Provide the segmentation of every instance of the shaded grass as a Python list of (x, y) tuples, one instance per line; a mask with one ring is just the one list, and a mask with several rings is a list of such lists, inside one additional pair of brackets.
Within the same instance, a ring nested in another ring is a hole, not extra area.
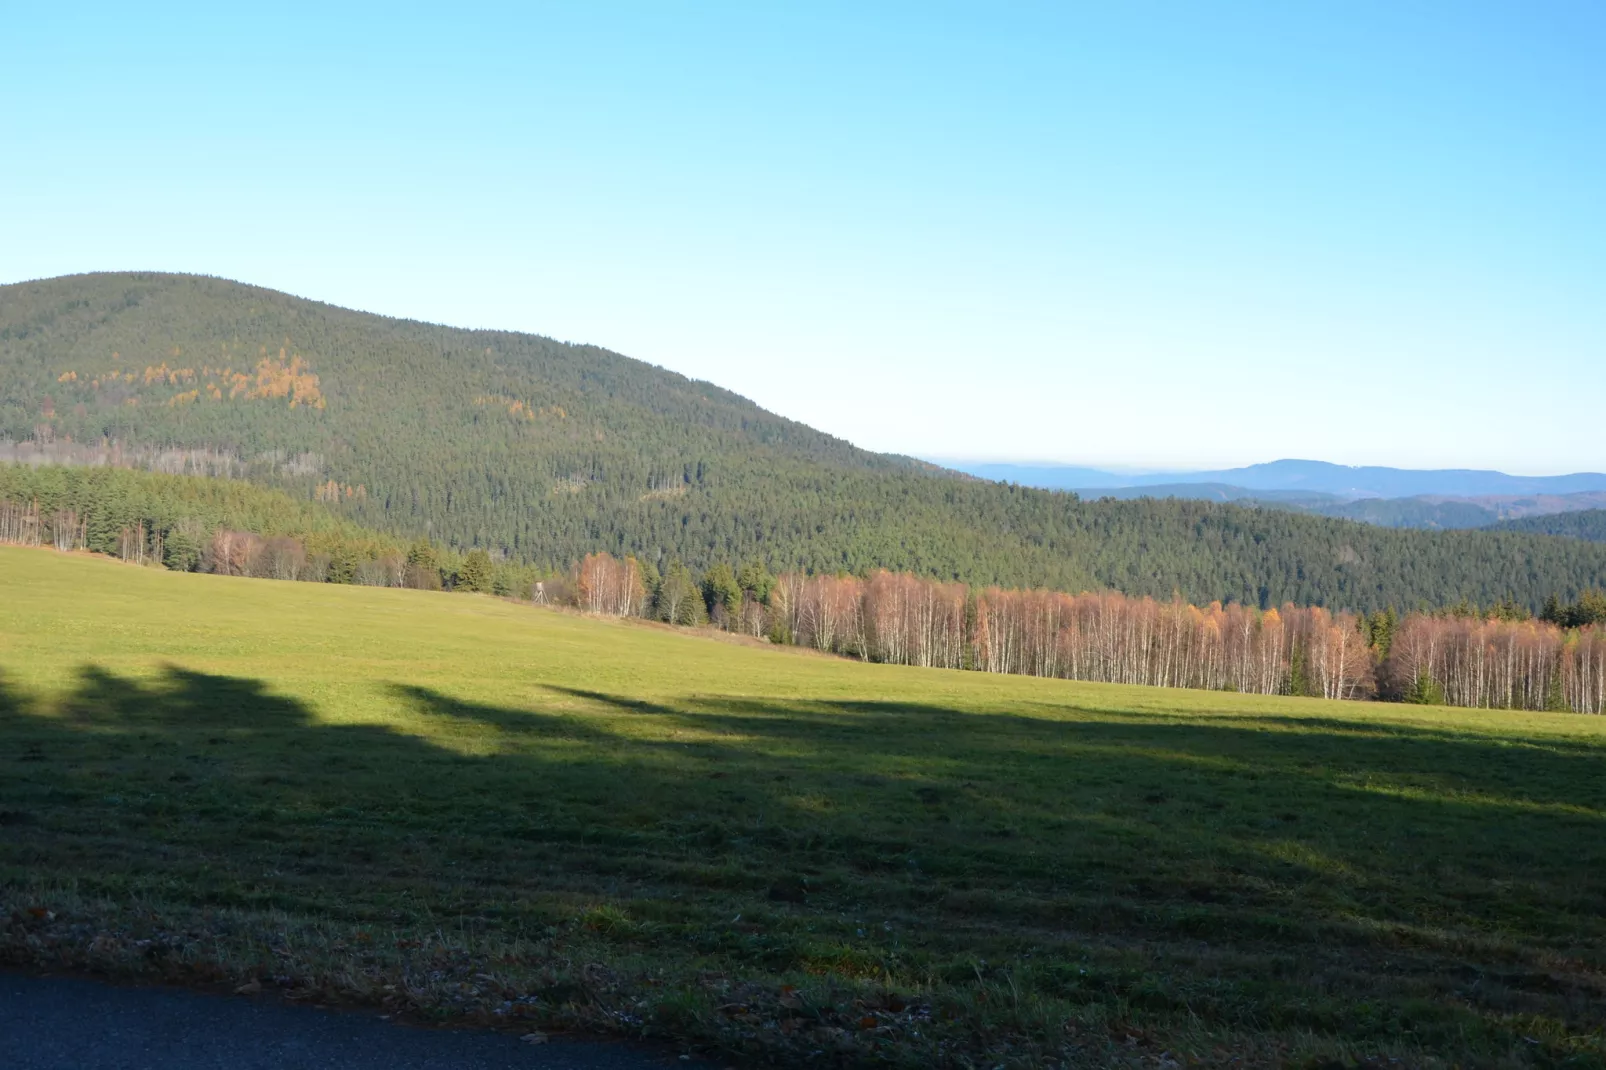
[(1396, 1059), (1412, 1065), (1601, 1065), (1606, 988), (1606, 724), (1588, 717), (1401, 708), (1078, 684), (851, 664), (463, 597), (159, 574), (94, 560), (0, 547), (0, 892), (6, 957), (227, 984), (256, 979), (294, 994), (376, 1001), (418, 1014), (661, 1035), (761, 1059), (920, 1065), (1294, 1064)]

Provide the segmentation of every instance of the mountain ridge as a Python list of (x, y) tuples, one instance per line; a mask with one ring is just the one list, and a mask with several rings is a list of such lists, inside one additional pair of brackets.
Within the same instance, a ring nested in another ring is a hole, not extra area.
[(1553, 476), (1516, 476), (1493, 470), (1463, 469), (1410, 469), (1381, 466), (1345, 466), (1323, 461), (1283, 459), (1230, 469), (1162, 472), (1129, 475), (1078, 466), (951, 462), (958, 470), (982, 477), (1053, 489), (1096, 490), (1212, 484), (1248, 490), (1304, 491), (1350, 498), (1403, 498), (1436, 495), (1458, 497), (1529, 494), (1563, 494), (1606, 491), (1606, 473), (1579, 472)]
[[(1091, 500), (1107, 499), (1130, 500), (1148, 497), (1228, 502), (1254, 507), (1288, 510), (1388, 527), (1424, 529), (1456, 529), (1491, 528), (1508, 521), (1606, 508), (1606, 492), (1586, 491), (1562, 495), (1487, 495), (1471, 497), (1420, 495), (1402, 498), (1369, 497), (1352, 499), (1313, 491), (1287, 490), (1258, 490), (1212, 483), (1105, 488), (1079, 488), (1077, 493)], [(1508, 530), (1546, 530), (1538, 527)]]
[(965, 478), (910, 458), (873, 453), (762, 408), (731, 392), (607, 350), (515, 332), (453, 328), (352, 310), (215, 278), (157, 273), (98, 273), (0, 287), (0, 436), (36, 458), (52, 450), (66, 459), (221, 471), (320, 500), (371, 529), (490, 551), (539, 566), (565, 568), (593, 550), (635, 555), (659, 567), (678, 559), (695, 569), (756, 559), (779, 569), (864, 573), (881, 567), (978, 585), (1091, 590), (1270, 606), (1286, 601), (1364, 610), (1514, 597), (1537, 607), (1547, 597), (1606, 582), (1606, 549), (1572, 541), (1511, 533), (1399, 532), (1295, 513), (1186, 501), (1085, 502), (1072, 495)]

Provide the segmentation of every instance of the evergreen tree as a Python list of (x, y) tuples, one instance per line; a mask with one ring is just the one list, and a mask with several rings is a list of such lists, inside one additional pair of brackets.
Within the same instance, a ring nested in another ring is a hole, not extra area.
[(710, 619), (724, 627), (729, 627), (731, 622), (737, 619), (740, 610), (743, 592), (734, 573), (728, 564), (721, 562), (711, 567), (705, 575), (701, 586), (703, 598)]
[(748, 598), (761, 605), (768, 603), (770, 593), (774, 586), (775, 579), (761, 562), (749, 562), (741, 567), (736, 576), (737, 585)]
[(1543, 607), (1539, 615), (1540, 619), (1549, 623), (1565, 626), (1564, 608), (1557, 594), (1551, 593), (1545, 600)]
[(491, 591), (493, 567), (489, 554), (484, 549), (476, 548), (465, 557), (457, 575), (456, 586), (460, 589), (472, 592), (486, 592)]
[(342, 545), (335, 548), (327, 555), (328, 561), (326, 576), (328, 583), (350, 584), (355, 582), (359, 559), (357, 553), (350, 547)]
[(1553, 671), (1550, 676), (1546, 693), (1545, 710), (1552, 712), (1566, 712), (1570, 710), (1564, 691), (1561, 671)]
[(1429, 674), (1421, 674), (1403, 696), (1403, 702), (1424, 705), (1445, 705), (1445, 697), (1443, 689)]
[(1583, 627), (1606, 622), (1606, 591), (1592, 589), (1584, 592), (1570, 610), (1570, 627)]
[(1367, 644), (1372, 650), (1377, 661), (1381, 662), (1388, 657), (1398, 626), (1398, 615), (1392, 604), (1388, 608), (1362, 617), (1363, 634)]
[(677, 559), (672, 560), (664, 572), (660, 583), (655, 609), (657, 618), (672, 624), (695, 625), (703, 623), (705, 606), (699, 587), (686, 567)]
[(442, 586), (442, 574), (440, 554), (434, 545), (427, 540), (417, 540), (409, 548), (406, 561), (405, 581), (408, 587), (429, 590), (440, 590)]
[(1509, 622), (1518, 622), (1532, 619), (1533, 614), (1526, 608), (1516, 603), (1514, 599), (1508, 594), (1495, 603), (1488, 611), (1487, 616), (1491, 618)]
[(636, 558), (636, 563), (640, 574), (645, 595), (645, 604), (651, 616), (651, 607), (656, 606), (658, 595), (662, 582), (662, 576), (658, 568), (649, 560), (644, 557)]
[(1304, 643), (1296, 640), (1291, 651), (1289, 672), (1288, 693), (1294, 696), (1310, 697), (1316, 694), (1312, 687), (1308, 671), (1307, 656)]
[(166, 528), (163, 535), (165, 555), (164, 564), (168, 569), (176, 571), (194, 571), (200, 564), (206, 533), (199, 521), (191, 517), (184, 517)]

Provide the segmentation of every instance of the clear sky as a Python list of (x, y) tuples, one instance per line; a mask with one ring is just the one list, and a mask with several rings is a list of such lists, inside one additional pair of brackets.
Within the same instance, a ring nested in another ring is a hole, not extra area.
[(53, 5), (0, 3), (0, 282), (92, 270), (141, 268), (218, 274), (363, 309), (463, 325), (521, 329), (598, 344), (732, 388), (775, 410), (873, 448), (930, 456), (1209, 468), (1296, 455), (1348, 463), (1493, 467), (1534, 474), (1606, 467), (1606, 5), (1597, 0), (1292, 3), (924, 3), (445, 5)]

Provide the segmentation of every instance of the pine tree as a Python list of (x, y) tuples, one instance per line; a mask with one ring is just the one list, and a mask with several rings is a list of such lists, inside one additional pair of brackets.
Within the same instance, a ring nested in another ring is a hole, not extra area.
[(738, 617), (742, 599), (742, 589), (729, 565), (721, 562), (711, 567), (705, 575), (702, 584), (703, 599), (710, 618), (722, 627), (729, 627)]
[(684, 565), (678, 559), (671, 561), (663, 574), (655, 607), (655, 617), (672, 624), (693, 625), (702, 623), (704, 618), (704, 603), (697, 585)]
[(1291, 650), (1288, 689), (1289, 695), (1308, 697), (1315, 695), (1309, 677), (1305, 644), (1297, 640)]
[(436, 548), (427, 540), (418, 540), (408, 550), (405, 577), (406, 585), (417, 589), (434, 590), (441, 590), (442, 583), (440, 555)]
[(657, 597), (662, 581), (662, 577), (657, 567), (649, 560), (644, 557), (635, 558), (645, 595), (643, 614), (650, 614), (651, 608), (656, 605)]
[(1539, 615), (1539, 620), (1559, 625), (1564, 625), (1564, 609), (1559, 598), (1555, 593), (1551, 593), (1545, 600), (1543, 607)]
[(775, 578), (761, 562), (749, 562), (741, 567), (736, 576), (736, 581), (741, 591), (755, 602), (762, 605), (768, 603), (769, 595), (775, 584)]
[(1413, 704), (1428, 705), (1445, 705), (1444, 689), (1426, 672), (1419, 676), (1403, 697), (1403, 701)]
[(488, 592), (491, 588), (493, 577), (493, 566), (487, 551), (481, 548), (475, 548), (465, 558), (458, 573), (456, 586), (460, 589), (472, 592)]
[(331, 583), (350, 584), (355, 582), (358, 560), (357, 554), (349, 547), (343, 545), (336, 548), (330, 553), (326, 580)]

